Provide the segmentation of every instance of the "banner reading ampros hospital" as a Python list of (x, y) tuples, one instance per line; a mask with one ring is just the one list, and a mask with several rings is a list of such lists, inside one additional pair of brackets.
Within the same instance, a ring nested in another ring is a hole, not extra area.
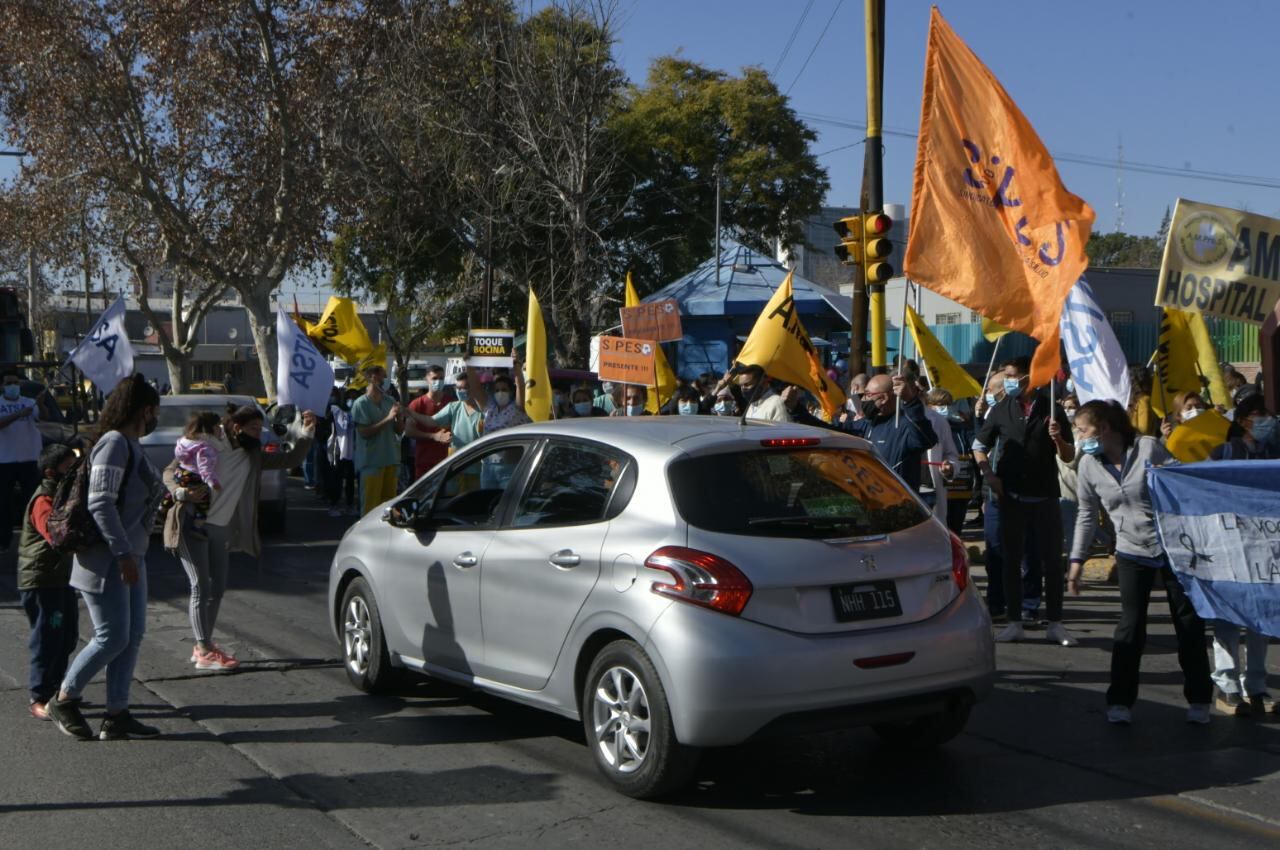
[(1241, 211), (1189, 201), (1179, 198), (1168, 231), (1156, 296), (1156, 305), (1260, 324), (1264, 322), (1280, 298), (1280, 220)]
[(1222, 619), (1274, 637), (1280, 637), (1280, 461), (1251, 460), (1210, 462), (1150, 469), (1146, 477), (1162, 543), (1175, 572), (1202, 619)]

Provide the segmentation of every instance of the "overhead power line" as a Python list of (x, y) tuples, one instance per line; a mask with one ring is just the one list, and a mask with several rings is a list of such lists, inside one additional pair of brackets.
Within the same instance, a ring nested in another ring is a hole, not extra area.
[(783, 65), (802, 27), (814, 4), (815, 0), (808, 0), (783, 49), (770, 75), (775, 78)]
[[(1122, 164), (1126, 172), (1135, 172), (1155, 175), (1176, 177), (1266, 188), (1280, 189), (1280, 178), (1214, 171), (1136, 161), (1126, 158)], [(1052, 152), (1053, 158), (1058, 161), (1111, 170), (1116, 168), (1117, 160), (1095, 155), (1065, 152)], [(803, 120), (850, 129), (866, 130), (865, 123), (845, 120), (813, 113), (796, 113)], [(883, 135), (915, 139), (919, 133), (903, 130), (893, 130), (885, 128), (881, 130)], [(862, 144), (864, 140), (859, 141), (816, 154), (822, 156)]]
[(796, 76), (784, 94), (788, 95), (802, 76), (816, 51), (829, 29), (836, 15), (843, 4), (843, 0), (838, 0), (832, 12)]

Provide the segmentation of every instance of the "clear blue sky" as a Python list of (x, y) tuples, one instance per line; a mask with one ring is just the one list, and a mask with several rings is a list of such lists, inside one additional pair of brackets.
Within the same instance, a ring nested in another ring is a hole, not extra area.
[[(1280, 112), (1275, 95), (1280, 66), (1271, 36), (1280, 31), (1280, 3), (1273, 0), (1087, 0), (1071, 4), (1044, 0), (954, 0), (937, 4), (951, 25), (1001, 81), (1053, 153), (1115, 160), (1120, 141), (1128, 162), (1266, 178), (1276, 189), (1124, 170), (1124, 230), (1153, 235), (1165, 208), (1181, 197), (1280, 217)], [(620, 0), (617, 55), (631, 79), (642, 79), (652, 57), (677, 52), (691, 60), (734, 73), (747, 64), (773, 70), (809, 0)], [(775, 78), (793, 106), (819, 134), (818, 154), (862, 139), (863, 131), (812, 120), (814, 115), (861, 123), (865, 121), (864, 0), (815, 0)], [(884, 128), (914, 133), (918, 124), (930, 1), (887, 0)], [(1095, 207), (1098, 232), (1116, 230), (1117, 170), (1057, 161), (1065, 186)], [(915, 139), (885, 136), (885, 200), (909, 205)], [(830, 205), (857, 205), (863, 149), (859, 145), (821, 157), (831, 177)]]

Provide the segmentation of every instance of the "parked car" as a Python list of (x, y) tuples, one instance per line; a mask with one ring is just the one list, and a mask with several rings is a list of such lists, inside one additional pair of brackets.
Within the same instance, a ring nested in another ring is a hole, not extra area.
[[(158, 425), (155, 431), (140, 440), (152, 464), (161, 470), (173, 460), (175, 444), (182, 435), (191, 413), (205, 411), (225, 414), (230, 406), (253, 405), (263, 409), (252, 396), (204, 393), (161, 396)], [(262, 480), (259, 519), (263, 532), (282, 532), (285, 528), (287, 512), (287, 470), (264, 470), (261, 474)], [(276, 452), (289, 449), (280, 439), (285, 431), (274, 416), (266, 418), (268, 426), (263, 431), (263, 452)]]
[(32, 399), (36, 402), (38, 416), (37, 428), (40, 432), (43, 446), (60, 443), (77, 447), (90, 444), (96, 437), (96, 427), (81, 424), (81, 411), (77, 408), (63, 409), (56, 394), (52, 392), (41, 382), (24, 379), (19, 386), (22, 396)]
[(486, 437), (439, 465), (404, 493), (350, 528), (334, 555), (329, 578), (329, 612), (349, 680), (365, 692), (384, 688), (397, 667), (417, 671), (580, 720), (598, 769), (624, 794), (648, 799), (678, 789), (691, 778), (700, 748), (735, 745), (762, 734), (868, 724), (890, 743), (913, 748), (941, 744), (963, 730), (973, 704), (992, 689), (994, 649), (988, 614), (971, 582), (964, 548), (862, 439), (807, 427), (706, 417), (653, 417), (628, 419), (572, 419), (526, 425)]

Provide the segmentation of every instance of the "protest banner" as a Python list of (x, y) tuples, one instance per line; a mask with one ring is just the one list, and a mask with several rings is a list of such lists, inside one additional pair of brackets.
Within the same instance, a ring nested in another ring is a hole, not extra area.
[(659, 301), (643, 303), (632, 306), (626, 306), (620, 309), (620, 319), (624, 337), (650, 339), (659, 342), (681, 341), (683, 336), (678, 303), (673, 298)]
[(321, 414), (327, 411), (334, 378), (333, 369), (316, 346), (281, 306), (277, 314), (278, 360), (276, 395), (279, 405), (293, 405), (300, 411), (308, 410)]
[(1029, 334), (1039, 341), (1031, 373), (1032, 386), (1048, 384), (1059, 367), (1059, 317), (1068, 294), (1087, 266), (1085, 247), (1096, 215), (1087, 203), (1064, 188), (1049, 152), (998, 80), (946, 23), (935, 6), (931, 13), (909, 235), (904, 263), (905, 276), (1010, 329)]
[(121, 295), (103, 313), (86, 336), (69, 355), (68, 360), (81, 370), (97, 387), (104, 395), (109, 393), (124, 379), (132, 375), (134, 371), (134, 350), (129, 340), (125, 326), (126, 303)]
[(1131, 388), (1126, 358), (1113, 329), (1097, 304), (1092, 291), (1083, 278), (1076, 283), (1069, 295), (1061, 316), (1061, 337), (1078, 401), (1083, 404), (1096, 399), (1117, 401), (1127, 409), (1130, 400)]
[(1147, 472), (1148, 487), (1161, 540), (1175, 573), (1201, 618), (1225, 620), (1272, 637), (1280, 637), (1280, 518), (1275, 507), (1280, 503), (1280, 461), (1251, 460), (1214, 462), (1154, 468)]
[(1151, 402), (1153, 410), (1160, 416), (1181, 412), (1172, 410), (1175, 398), (1179, 394), (1185, 392), (1201, 393), (1203, 388), (1197, 368), (1198, 356), (1197, 346), (1188, 321), (1190, 313), (1174, 309), (1166, 309), (1162, 311), (1157, 348), (1154, 359), (1155, 383)]
[(1166, 447), (1173, 456), (1183, 463), (1193, 463), (1207, 459), (1212, 450), (1226, 441), (1231, 422), (1215, 410), (1206, 410), (1194, 418), (1176, 425), (1166, 441)]
[(791, 272), (785, 279), (765, 306), (737, 357), (738, 364), (760, 366), (771, 378), (796, 385), (810, 392), (820, 402), (827, 417), (831, 418), (845, 403), (845, 395), (836, 383), (828, 378), (810, 338), (801, 321), (794, 300)]
[[(661, 404), (673, 396), (677, 383), (676, 377), (668, 362), (662, 349), (659, 345), (655, 352), (655, 383), (650, 385), (646, 403), (646, 410), (652, 414), (658, 414)], [(640, 306), (641, 302), (632, 280), (631, 273), (627, 272), (624, 290), (624, 308)]]
[(466, 355), (468, 365), (472, 367), (512, 367), (514, 350), (514, 331), (502, 329), (477, 329), (469, 331), (467, 338)]
[(314, 324), (307, 323), (297, 314), (295, 301), (295, 315), (310, 339), (331, 353), (352, 365), (356, 365), (368, 359), (376, 348), (366, 327), (358, 315), (355, 302), (351, 299), (331, 296), (318, 321)]
[(597, 372), (600, 380), (651, 387), (656, 383), (655, 353), (659, 350), (656, 341), (608, 336), (599, 336), (599, 360)]
[(1262, 324), (1280, 300), (1280, 220), (1242, 211), (1195, 202), (1178, 198), (1170, 224), (1157, 283), (1156, 305), (1253, 323)]

